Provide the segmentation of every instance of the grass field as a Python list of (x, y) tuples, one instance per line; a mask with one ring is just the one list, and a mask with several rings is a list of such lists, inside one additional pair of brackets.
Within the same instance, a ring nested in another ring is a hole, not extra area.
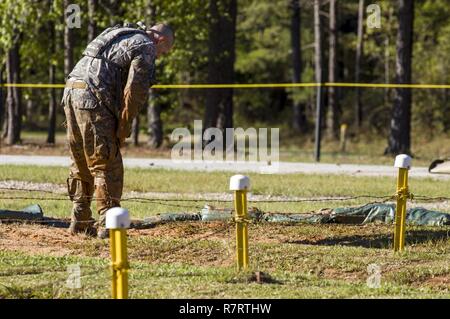
[[(257, 223), (249, 225), (250, 247), (250, 270), (241, 274), (235, 271), (235, 257), (234, 226), (228, 223), (212, 222), (179, 222), (160, 225), (150, 229), (129, 231), (130, 279), (130, 297), (135, 298), (380, 298), (450, 298), (450, 227), (408, 227), (406, 252), (395, 255), (392, 251), (393, 226), (381, 224), (355, 225), (321, 224), (322, 225)], [(0, 226), (0, 296), (7, 298), (108, 298), (110, 294), (109, 251), (108, 242), (83, 236), (71, 236), (63, 229), (34, 225), (4, 224)], [(196, 211), (206, 203), (224, 207), (232, 207), (232, 202), (217, 203), (207, 198), (214, 195), (227, 196), (230, 173), (215, 172), (211, 173), (170, 171), (153, 169), (130, 169), (125, 172), (125, 197), (137, 194), (167, 195), (174, 194), (182, 198), (205, 194), (206, 198), (193, 203), (191, 207), (167, 206), (173, 204), (191, 205), (189, 203), (169, 202), (164, 204), (123, 202), (135, 219), (165, 212)], [(291, 174), (283, 175), (268, 175), (250, 174), (253, 195), (285, 196), (285, 198), (371, 195), (380, 196), (394, 194), (395, 180), (388, 177), (362, 177)], [(22, 183), (46, 190), (57, 190), (60, 194), (0, 190), (0, 208), (19, 209), (31, 203), (39, 203), (47, 216), (69, 217), (71, 204), (66, 200), (51, 201), (50, 197), (62, 197), (68, 168), (21, 166), (0, 166), (0, 182)], [(300, 212), (343, 206), (363, 204), (371, 199), (304, 203), (249, 203), (265, 211)], [(428, 196), (448, 196), (447, 181), (427, 179), (412, 179), (410, 183), (412, 193)], [(67, 265), (79, 264), (82, 271), (82, 289), (70, 289), (66, 287)], [(366, 268), (371, 264), (377, 264), (381, 270), (381, 288), (371, 288), (366, 284), (370, 275)], [(263, 272), (267, 278), (261, 283), (256, 283), (253, 274), (256, 270)], [(35, 197), (35, 199), (17, 200), (4, 197)], [(444, 204), (441, 210), (450, 211)]]
[[(390, 250), (392, 227), (372, 225), (366, 227), (333, 225), (250, 225), (250, 269), (248, 273), (235, 273), (234, 260), (233, 228), (226, 225), (215, 223), (180, 223), (164, 225), (151, 230), (130, 231), (129, 248), (131, 266), (130, 279), (130, 297), (135, 298), (353, 298), (357, 297), (434, 298), (449, 298), (449, 243), (446, 230), (409, 228), (406, 253), (395, 255)], [(109, 298), (108, 246), (107, 242), (95, 239), (67, 238), (65, 230), (44, 228), (39, 226), (3, 226), (2, 247), (0, 254), (0, 294), (9, 298), (31, 297), (44, 298), (66, 297)], [(65, 289), (66, 267), (77, 262), (82, 270), (82, 289)], [(369, 288), (366, 283), (369, 276), (367, 266), (376, 263), (381, 269), (381, 288)], [(252, 280), (251, 271), (261, 271), (270, 278), (260, 285)], [(6, 237), (13, 241), (14, 233), (22, 241), (5, 248)], [(218, 228), (225, 228), (224, 233), (201, 239)]]

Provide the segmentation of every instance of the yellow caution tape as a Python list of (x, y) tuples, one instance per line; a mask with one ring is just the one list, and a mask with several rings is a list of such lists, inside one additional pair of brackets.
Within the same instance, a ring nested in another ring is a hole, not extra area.
[(380, 84), (372, 83), (324, 83), (324, 86), (329, 87), (349, 87), (372, 88), (399, 88), (422, 89), (450, 89), (450, 85), (446, 84), (388, 84), (384, 83)]
[(284, 88), (307, 87), (315, 87), (320, 86), (316, 83), (269, 83), (267, 84), (191, 84), (159, 85), (155, 85), (151, 88), (160, 89), (210, 89), (236, 88), (250, 89), (248, 88)]

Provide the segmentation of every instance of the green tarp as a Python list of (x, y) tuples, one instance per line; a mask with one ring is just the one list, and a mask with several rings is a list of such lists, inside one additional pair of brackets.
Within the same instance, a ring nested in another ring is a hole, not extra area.
[(330, 214), (295, 214), (275, 213), (269, 214), (263, 214), (263, 220), (269, 222), (288, 222), (309, 223), (313, 224), (316, 223), (325, 223), (329, 222), (330, 218)]
[(363, 224), (375, 222), (391, 223), (394, 219), (395, 213), (395, 205), (391, 204), (368, 204), (363, 206), (357, 207), (351, 207), (339, 208), (333, 209), (332, 215), (333, 221), (337, 222), (340, 220), (345, 220), (345, 218), (352, 219), (356, 222), (353, 223), (359, 223)]
[(162, 214), (158, 214), (158, 215), (145, 218), (142, 220), (134, 220), (131, 224), (131, 228), (150, 228), (159, 224), (163, 223), (181, 221), (197, 221), (201, 219), (200, 214), (196, 213), (166, 213)]
[(436, 211), (427, 210), (423, 208), (412, 208), (407, 210), (407, 222), (411, 224), (417, 225), (438, 226), (450, 225), (450, 214)]
[[(374, 203), (356, 207), (346, 207), (331, 209), (310, 213), (265, 213), (254, 207), (249, 208), (248, 212), (250, 219), (257, 221), (274, 222), (307, 223), (313, 224), (323, 223), (358, 224), (377, 223), (393, 223), (395, 214), (395, 204)], [(232, 221), (235, 212), (231, 209), (217, 209), (207, 204), (199, 213), (169, 213), (161, 214), (132, 222), (132, 228), (149, 228), (161, 223), (180, 221)], [(439, 226), (450, 225), (450, 214), (438, 211), (434, 211), (419, 207), (407, 209), (406, 223), (411, 225), (432, 226)], [(19, 212), (6, 210), (0, 210), (0, 220), (27, 220), (44, 223), (52, 226), (61, 227), (66, 227), (67, 221), (44, 217), (42, 210), (39, 205), (32, 205)]]
[[(325, 212), (311, 213), (306, 214), (298, 213), (264, 213), (254, 208), (249, 209), (249, 217), (256, 221), (279, 222), (316, 223), (364, 224), (377, 222), (384, 223), (393, 223), (395, 214), (395, 204), (380, 204), (369, 204), (357, 207), (346, 207), (329, 210)], [(417, 207), (408, 209), (406, 219), (407, 224), (427, 226), (439, 226), (450, 225), (450, 214), (442, 212), (428, 210), (424, 208)], [(231, 220), (234, 212), (230, 209), (226, 210), (220, 210), (208, 207), (201, 209), (200, 215), (202, 221), (210, 221)]]
[(29, 220), (42, 219), (44, 215), (42, 209), (39, 205), (35, 204), (26, 207), (20, 211), (18, 211), (4, 210), (0, 209), (0, 219), (25, 220)]
[[(362, 219), (361, 222), (363, 224), (375, 222), (391, 223), (394, 221), (395, 213), (395, 204), (368, 204), (360, 207), (340, 208), (334, 209), (332, 214), (334, 219), (339, 219), (337, 218), (347, 216), (354, 217), (358, 217)], [(407, 209), (406, 220), (406, 224), (428, 226), (439, 226), (450, 225), (450, 214), (442, 212), (434, 211), (419, 207), (416, 207)]]
[[(227, 220), (231, 220), (234, 216), (234, 210), (230, 209), (216, 209), (208, 205), (206, 205), (200, 212), (201, 220), (204, 221), (212, 221)], [(262, 218), (263, 213), (256, 208), (252, 207), (248, 209), (248, 216), (252, 219), (258, 220)]]

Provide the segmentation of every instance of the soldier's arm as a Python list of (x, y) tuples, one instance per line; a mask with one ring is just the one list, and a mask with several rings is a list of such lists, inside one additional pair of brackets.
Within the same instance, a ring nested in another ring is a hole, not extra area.
[(124, 90), (123, 101), (123, 105), (121, 111), (117, 136), (122, 144), (126, 138), (131, 135), (132, 122), (134, 118), (138, 113), (139, 109), (144, 105), (148, 98), (150, 84), (155, 65), (154, 64), (154, 56), (148, 52), (146, 53), (142, 53), (136, 56), (132, 61), (129, 70), (127, 82)]

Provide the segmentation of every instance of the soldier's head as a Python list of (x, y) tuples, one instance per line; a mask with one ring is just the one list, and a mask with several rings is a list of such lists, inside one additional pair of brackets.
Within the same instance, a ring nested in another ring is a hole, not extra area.
[(155, 41), (157, 58), (169, 52), (173, 46), (175, 38), (174, 33), (170, 26), (166, 24), (161, 23), (153, 26), (146, 31), (150, 36)]

